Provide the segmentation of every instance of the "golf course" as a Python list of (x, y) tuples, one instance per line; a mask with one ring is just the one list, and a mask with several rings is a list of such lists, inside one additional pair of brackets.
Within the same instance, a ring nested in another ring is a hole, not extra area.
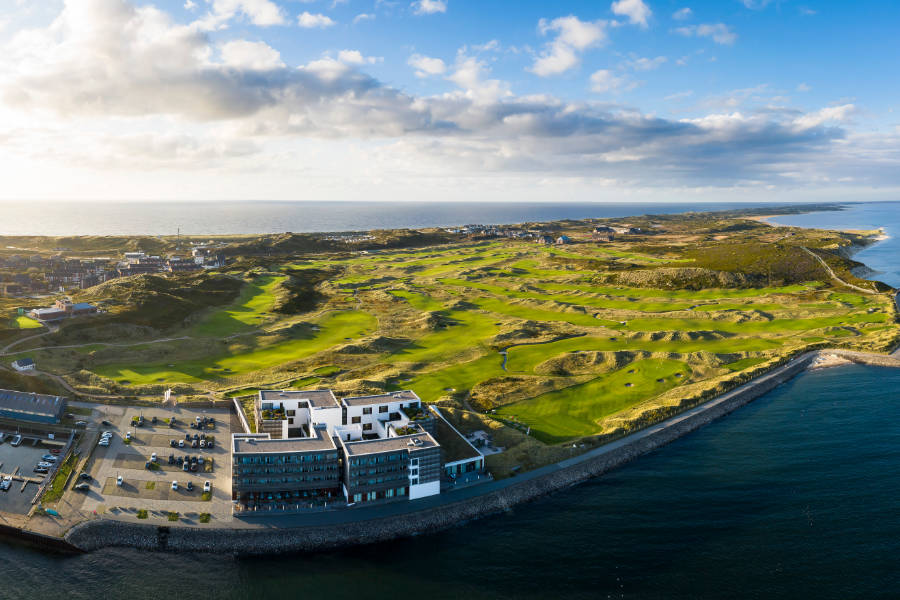
[[(700, 221), (670, 217), (640, 222), (653, 235), (637, 234), (608, 242), (594, 242), (590, 222), (552, 224), (569, 237), (567, 244), (539, 244), (533, 239), (472, 239), (421, 248), (279, 256), (223, 270), (207, 287), (237, 290), (225, 304), (196, 298), (199, 308), (168, 326), (111, 340), (100, 319), (95, 329), (78, 330), (80, 343), (67, 343), (66, 330), (29, 341), (9, 357), (28, 356), (81, 392), (154, 397), (170, 387), (183, 397), (231, 398), (266, 388), (330, 387), (343, 394), (412, 389), (426, 402), (437, 403), (506, 439), (509, 446), (555, 445), (622, 431), (657, 411), (675, 409), (709, 389), (728, 385), (804, 349), (832, 346), (882, 352), (897, 341), (896, 310), (888, 289), (852, 276), (853, 262), (835, 250), (866, 241), (835, 232), (793, 229), (787, 245), (783, 229), (739, 218)], [(118, 293), (109, 311), (120, 323), (136, 313), (133, 297)], [(799, 245), (817, 250), (834, 272), (795, 252)], [(30, 318), (18, 317), (17, 327), (33, 327)], [(102, 289), (90, 297), (103, 301)]]

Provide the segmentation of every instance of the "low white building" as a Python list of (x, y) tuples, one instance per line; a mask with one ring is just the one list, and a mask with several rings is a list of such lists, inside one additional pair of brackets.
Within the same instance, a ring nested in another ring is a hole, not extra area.
[(35, 370), (36, 366), (34, 360), (30, 358), (21, 358), (11, 363), (11, 366), (17, 371), (21, 372), (26, 371), (30, 371)]

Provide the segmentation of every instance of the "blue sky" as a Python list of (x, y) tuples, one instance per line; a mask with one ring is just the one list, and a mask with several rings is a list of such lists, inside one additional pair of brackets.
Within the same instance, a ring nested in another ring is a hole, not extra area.
[(824, 2), (783, 0), (518, 2), (450, 0), (48, 0), (0, 2), (0, 42), (8, 59), (0, 70), (0, 174), (8, 183), (0, 193), (7, 198), (443, 200), (743, 200), (896, 199), (900, 158), (896, 65), (900, 4), (889, 2)]

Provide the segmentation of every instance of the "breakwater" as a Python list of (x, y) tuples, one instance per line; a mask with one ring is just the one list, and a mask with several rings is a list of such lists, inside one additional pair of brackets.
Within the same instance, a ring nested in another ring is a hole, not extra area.
[(365, 519), (333, 524), (278, 528), (209, 528), (156, 526), (100, 518), (74, 526), (66, 535), (66, 541), (76, 548), (87, 551), (108, 547), (134, 547), (149, 550), (225, 553), (259, 555), (287, 552), (303, 552), (379, 542), (440, 531), (479, 518), (505, 511), (517, 504), (538, 498), (603, 474), (640, 456), (657, 449), (737, 409), (801, 373), (823, 355), (836, 355), (855, 362), (900, 368), (900, 358), (840, 350), (824, 350), (805, 353), (772, 371), (688, 411), (575, 458), (500, 482), (498, 486), (483, 494), (421, 510), (383, 517)]

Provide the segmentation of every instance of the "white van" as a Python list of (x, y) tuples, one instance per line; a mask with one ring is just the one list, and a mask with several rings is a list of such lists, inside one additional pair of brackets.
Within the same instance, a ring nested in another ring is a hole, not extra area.
[(17, 434), (10, 443), (13, 446), (19, 446), (22, 442), (22, 436)]

